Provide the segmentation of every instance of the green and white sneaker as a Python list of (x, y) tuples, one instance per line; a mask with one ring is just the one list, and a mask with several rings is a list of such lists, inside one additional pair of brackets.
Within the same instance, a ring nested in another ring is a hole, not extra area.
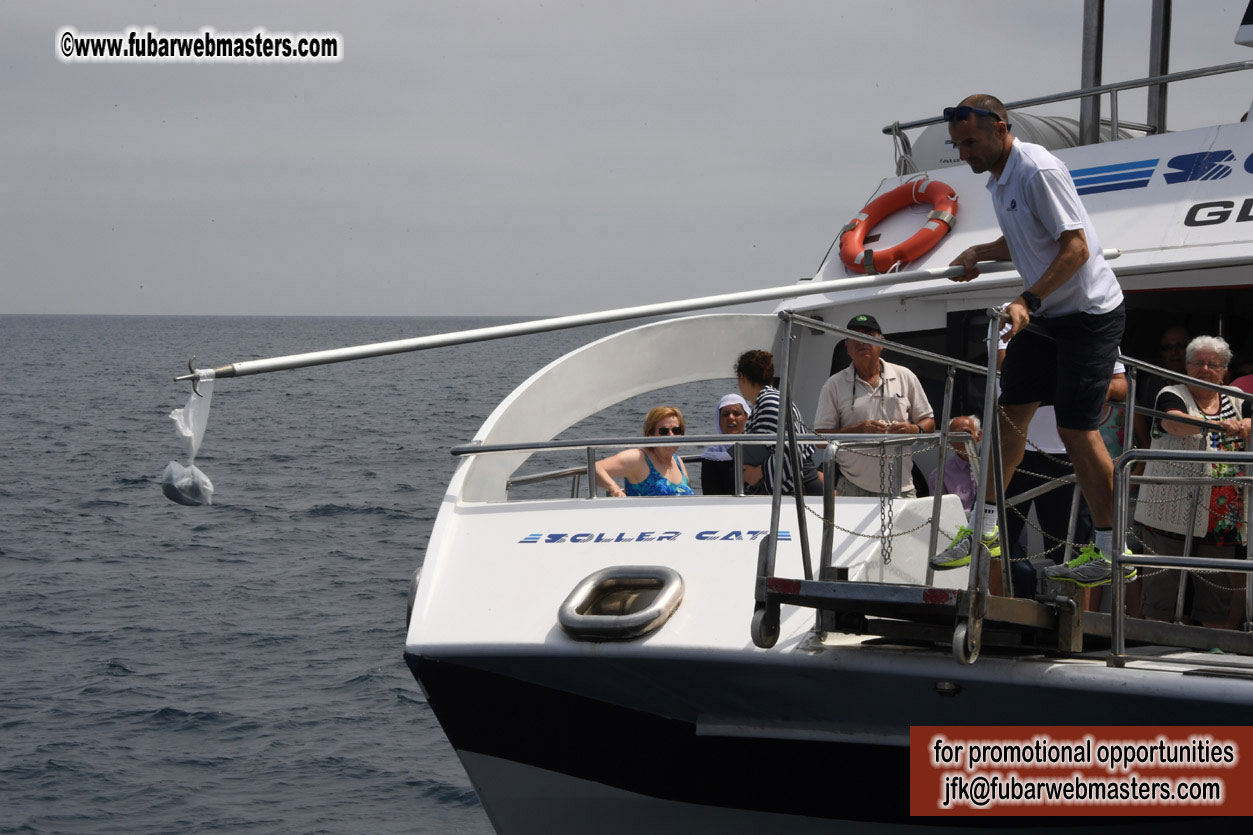
[[(948, 548), (932, 556), (929, 561), (932, 568), (936, 570), (948, 570), (970, 565), (972, 551), (973, 531), (969, 526), (960, 526)], [(993, 527), (991, 531), (982, 535), (981, 542), (992, 558), (999, 558), (1001, 554), (998, 527)]]
[[(1094, 544), (1082, 546), (1079, 556), (1064, 564), (1047, 567), (1044, 572), (1046, 579), (1061, 582), (1069, 582), (1081, 587), (1088, 588), (1110, 584), (1112, 577), (1112, 563), (1104, 557)], [(1134, 581), (1138, 575), (1135, 566), (1128, 565), (1123, 568), (1126, 581)], [(1126, 554), (1131, 554), (1129, 549)]]

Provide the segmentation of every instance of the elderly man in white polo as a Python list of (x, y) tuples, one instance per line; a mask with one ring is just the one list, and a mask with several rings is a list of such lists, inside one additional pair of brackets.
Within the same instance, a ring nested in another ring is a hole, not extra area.
[[(881, 360), (882, 346), (849, 338), (845, 342), (852, 364), (827, 380), (820, 393), (815, 420), (816, 432), (832, 434), (915, 434), (935, 431), (934, 412), (916, 375), (910, 369)], [(836, 490), (841, 496), (879, 496), (896, 486), (895, 496), (913, 497), (917, 494), (911, 477), (912, 457), (905, 447), (890, 450), (881, 470), (879, 451), (872, 449), (836, 451), (836, 459), (841, 471)], [(852, 318), (846, 327), (878, 338), (883, 338), (882, 330), (874, 315), (860, 314)]]

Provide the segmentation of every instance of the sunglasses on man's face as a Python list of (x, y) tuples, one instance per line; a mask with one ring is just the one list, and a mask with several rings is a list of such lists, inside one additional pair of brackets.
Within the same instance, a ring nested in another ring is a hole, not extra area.
[(997, 114), (991, 111), (971, 106), (963, 105), (954, 107), (946, 107), (943, 111), (943, 117), (946, 122), (955, 120), (959, 121), (963, 121), (973, 114), (979, 116), (992, 117), (1000, 121), (1001, 117)]
[(657, 427), (655, 432), (659, 435), (683, 435), (684, 431), (682, 427)]
[(1165, 343), (1160, 345), (1160, 350), (1164, 352), (1171, 351), (1182, 351), (1186, 349), (1188, 343), (1177, 342), (1179, 343)]

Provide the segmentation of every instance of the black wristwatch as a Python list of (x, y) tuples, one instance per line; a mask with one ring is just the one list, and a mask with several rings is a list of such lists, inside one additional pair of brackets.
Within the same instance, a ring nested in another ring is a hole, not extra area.
[(1029, 313), (1035, 313), (1042, 306), (1042, 300), (1032, 292), (1028, 291), (1024, 291), (1020, 295), (1024, 302), (1027, 308)]

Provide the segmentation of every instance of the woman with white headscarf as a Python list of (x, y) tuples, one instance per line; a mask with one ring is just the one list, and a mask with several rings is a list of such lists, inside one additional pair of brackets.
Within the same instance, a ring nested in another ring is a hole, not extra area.
[[(730, 445), (717, 445), (706, 448), (701, 457), (701, 478), (702, 492), (707, 495), (734, 495), (736, 479), (741, 477), (734, 468), (732, 451)], [(732, 393), (722, 397), (716, 410), (715, 423), (719, 434), (742, 434), (752, 409), (741, 395)]]

